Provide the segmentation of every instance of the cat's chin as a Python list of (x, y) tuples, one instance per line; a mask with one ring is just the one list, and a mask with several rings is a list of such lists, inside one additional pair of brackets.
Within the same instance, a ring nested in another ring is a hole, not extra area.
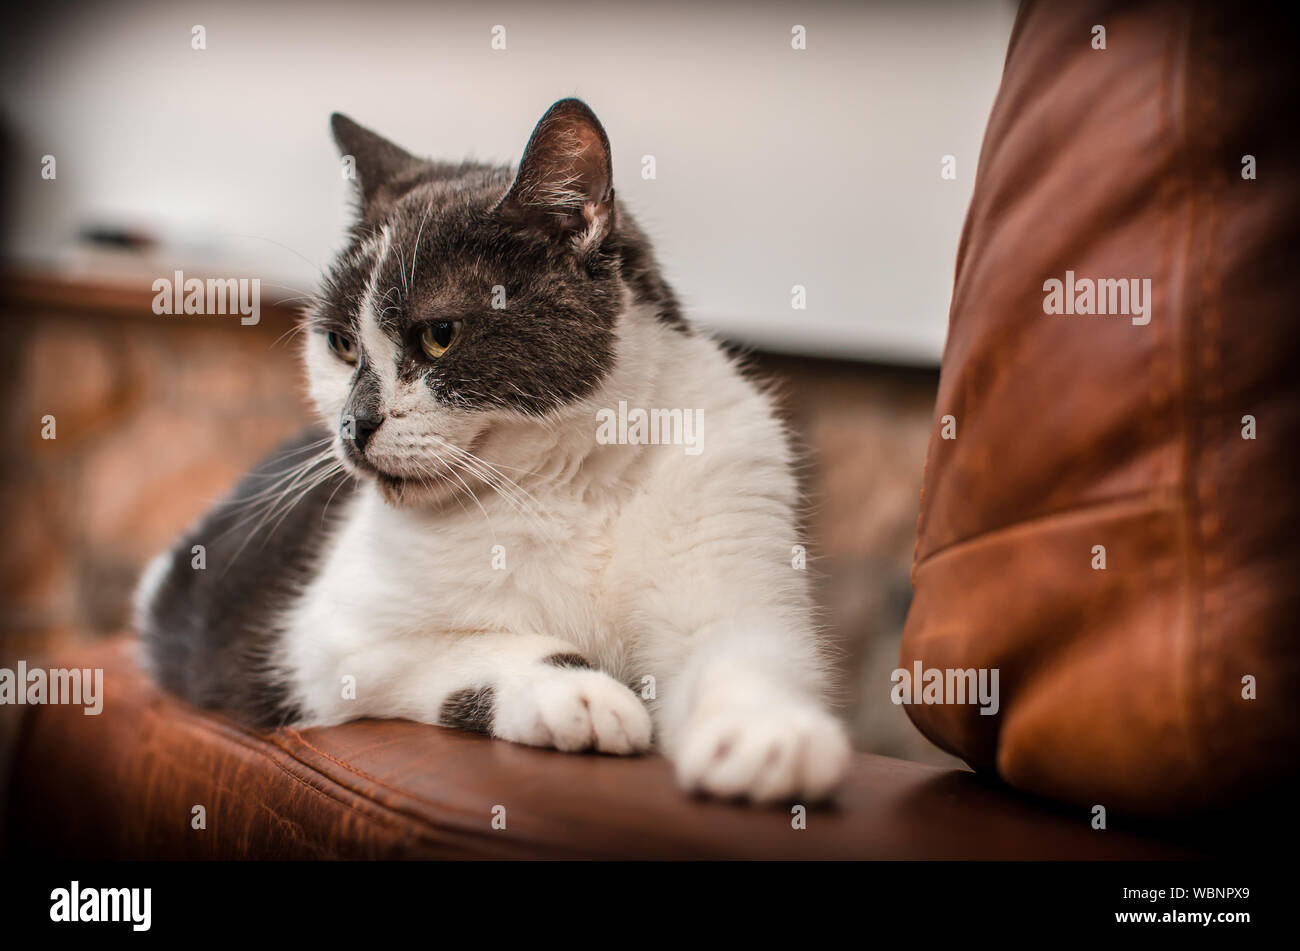
[(374, 483), (385, 503), (396, 508), (409, 508), (437, 506), (443, 502), (451, 499), (454, 494), (455, 486), (451, 481), (445, 478), (408, 478), (382, 473), (373, 473), (369, 477)]

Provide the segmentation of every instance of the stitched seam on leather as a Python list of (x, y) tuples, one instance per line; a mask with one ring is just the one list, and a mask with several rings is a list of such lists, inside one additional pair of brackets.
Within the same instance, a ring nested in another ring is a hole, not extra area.
[[(311, 743), (295, 728), (286, 728), (285, 732), (291, 734), (304, 746), (342, 769), (394, 793), (436, 809), (447, 808), (443, 804), (395, 786), (330, 754)], [(275, 745), (297, 760), (301, 761), (291, 750), (277, 742)]]
[[(229, 721), (223, 722), (208, 716), (201, 716), (182, 706), (172, 704), (172, 714), (178, 712), (195, 728), (202, 731), (218, 733), (225, 741), (232, 743), (268, 762), (283, 774), (312, 792), (337, 804), (346, 810), (350, 817), (389, 828), (393, 831), (410, 835), (413, 831), (421, 841), (437, 844), (436, 838), (420, 834), (420, 830), (412, 830), (391, 813), (395, 811), (379, 803), (380, 811), (360, 812), (355, 803), (334, 794), (327, 788), (315, 785), (295, 773), (267, 752), (264, 740)], [(324, 856), (333, 857), (337, 854), (335, 850), (323, 845), (316, 850)], [(319, 771), (311, 770), (326, 783), (347, 790)], [(168, 701), (161, 694), (151, 706), (158, 708)], [(161, 716), (155, 708), (154, 716)]]
[[(1148, 381), (1150, 405), (1144, 427), (1148, 445), (1172, 445), (1167, 464), (1161, 454), (1155, 455), (1156, 470), (1164, 484), (1170, 486), (1170, 520), (1162, 525), (1154, 541), (1155, 553), (1146, 569), (1148, 591), (1159, 591), (1163, 582), (1168, 585), (1169, 597), (1177, 604), (1179, 598), (1181, 558), (1178, 549), (1180, 534), (1178, 527), (1181, 508), (1179, 501), (1183, 422), (1179, 398), (1181, 329), (1177, 316), (1187, 289), (1176, 286), (1190, 257), (1186, 250), (1180, 256), (1176, 248), (1179, 236), (1176, 223), (1183, 194), (1176, 141), (1180, 133), (1172, 89), (1177, 68), (1178, 24), (1166, 31), (1160, 62), (1157, 142), (1169, 143), (1170, 158), (1158, 192), (1161, 208), (1157, 281), (1164, 280), (1166, 314), (1158, 321), (1154, 315), (1154, 301), (1147, 301), (1153, 312), (1148, 328), (1153, 336)], [(1176, 607), (1168, 645), (1175, 651), (1169, 665), (1174, 672), (1172, 694), (1178, 704), (1178, 612)], [(1190, 229), (1182, 236), (1185, 247), (1191, 238)]]
[[(355, 804), (332, 794), (325, 788), (315, 786), (293, 772), (271, 755), (269, 749), (278, 750), (332, 787), (373, 804), (378, 813), (361, 814), (367, 818), (409, 835), (413, 833), (423, 842), (433, 846), (453, 845), (468, 850), (488, 838), (472, 829), (453, 825), (448, 828), (441, 827), (424, 815), (388, 804), (364, 791), (341, 782), (300, 757), (268, 735), (254, 732), (225, 717), (215, 718), (210, 714), (202, 714), (185, 705), (171, 703), (172, 707), (199, 728), (220, 733), (226, 739), (272, 763), (275, 767), (317, 793), (349, 809), (352, 815), (357, 815)], [(566, 854), (602, 855), (607, 853), (592, 850), (590, 846), (556, 845), (552, 842), (524, 836), (514, 838), (511, 845), (537, 850), (538, 856), (559, 852)], [(471, 817), (473, 813), (444, 804), (429, 803), (440, 811)], [(157, 703), (169, 702), (161, 693)], [(421, 828), (411, 829), (411, 823)]]
[[(411, 820), (438, 834), (427, 841), (435, 845), (445, 844), (449, 838), (465, 837), (474, 842), (483, 841), (485, 837), (471, 829), (453, 826), (449, 829), (442, 828), (418, 813), (395, 807), (376, 798), (369, 792), (342, 783), (301, 758), (290, 749), (268, 738), (264, 741), (282, 751), (291, 758), (327, 781), (334, 784), (358, 797), (373, 803), (383, 810)], [(438, 803), (398, 789), (316, 748), (302, 738), (296, 731), (288, 727), (289, 732), (294, 732), (303, 744), (328, 760), (340, 766), (346, 771), (443, 812), (454, 812), (467, 818), (477, 815), (469, 810), (460, 809), (445, 803)], [(604, 853), (590, 851), (589, 847), (574, 848), (571, 844), (555, 845), (547, 841), (530, 838), (521, 838), (514, 841), (547, 853), (563, 852), (599, 855)]]
[(1185, 554), (1180, 563), (1179, 609), (1173, 632), (1180, 654), (1172, 660), (1178, 664), (1175, 684), (1178, 720), (1185, 757), (1199, 759), (1194, 738), (1192, 702), (1195, 693), (1188, 681), (1195, 676), (1193, 666), (1201, 556), (1198, 526), (1199, 510), (1195, 469), (1199, 451), (1195, 398), (1201, 328), (1196, 308), (1188, 302), (1199, 297), (1201, 275), (1192, 273), (1205, 211), (1197, 177), (1197, 143), (1188, 130), (1200, 116), (1192, 113), (1204, 108), (1190, 79), (1191, 38), (1194, 31), (1190, 22), (1180, 22), (1182, 54), (1180, 120), (1175, 146), (1180, 152), (1189, 213), (1183, 252), (1182, 292), (1177, 313), (1171, 315), (1175, 326), (1183, 331), (1177, 342), (1177, 387), (1180, 442), (1179, 469), (1178, 540)]
[[(1194, 298), (1197, 277), (1191, 273), (1201, 213), (1196, 173), (1195, 150), (1188, 131), (1195, 117), (1190, 75), (1192, 54), (1190, 14), (1181, 13), (1171, 28), (1162, 67), (1160, 115), (1166, 119), (1165, 137), (1171, 142), (1173, 162), (1170, 171), (1171, 183), (1166, 214), (1172, 220), (1180, 200), (1186, 207), (1186, 227), (1176, 253), (1174, 234), (1167, 235), (1163, 255), (1177, 254), (1178, 269), (1169, 268), (1169, 326), (1173, 398), (1167, 414), (1176, 425), (1175, 479), (1172, 512), (1176, 529), (1173, 537), (1164, 541), (1173, 570), (1172, 587), (1175, 611), (1169, 642), (1175, 726), (1181, 735), (1182, 756), (1194, 756), (1188, 708), (1193, 691), (1188, 689), (1192, 655), (1190, 639), (1199, 555), (1195, 530), (1194, 473), (1195, 443), (1193, 399), (1198, 328), (1189, 300)], [(1182, 98), (1174, 99), (1175, 88)]]
[[(397, 807), (378, 798), (372, 793), (364, 789), (349, 785), (326, 773), (280, 744), (268, 741), (273, 746), (310, 771), (324, 780), (381, 809), (416, 823), (437, 834), (445, 834), (449, 830), (444, 829), (426, 816), (414, 811)], [(446, 812), (456, 812), (466, 816), (471, 815), (467, 811), (441, 804), (426, 802), (430, 807)], [(353, 769), (342, 763), (338, 763), (347, 771), (359, 776), (365, 776), (361, 772)], [(378, 783), (386, 788), (393, 789), (385, 784)], [(425, 802), (414, 796), (410, 798)], [(376, 782), (371, 777), (364, 777)], [(326, 757), (337, 763), (333, 758)]]
[[(448, 803), (431, 800), (393, 786), (328, 754), (309, 743), (295, 730), (289, 727), (288, 732), (293, 732), (302, 744), (349, 773), (404, 797), (439, 811), (457, 814), (467, 818), (477, 815), (469, 810), (458, 808)], [(305, 760), (287, 746), (268, 738), (267, 742), (279, 749), (298, 762), (351, 792), (401, 814), (414, 816), (434, 828), (427, 818), (383, 802), (365, 789), (347, 785), (321, 772), (319, 768)]]
[[(432, 847), (458, 847), (468, 851), (487, 838), (473, 830), (455, 826), (443, 828), (421, 814), (392, 806), (363, 791), (340, 782), (269, 737), (250, 732), (232, 721), (219, 722), (215, 725), (227, 739), (267, 760), (286, 775), (322, 796), (340, 804), (354, 816), (360, 815), (364, 818), (389, 827)], [(267, 751), (267, 747), (279, 750), (325, 783), (374, 805), (376, 812), (358, 813), (356, 804), (331, 793), (328, 789), (316, 786), (286, 767)], [(567, 844), (557, 846), (549, 842), (526, 837), (515, 839), (512, 844), (537, 849), (539, 855), (558, 852), (566, 854), (603, 855), (586, 847), (576, 847)], [(187, 712), (188, 719), (203, 729), (214, 729), (214, 721), (209, 718)], [(470, 816), (470, 812), (439, 804), (432, 804), (440, 810)]]
[[(356, 818), (360, 815), (354, 803), (349, 802), (325, 789), (308, 782), (306, 778), (298, 775), (271, 757), (265, 757), (282, 773), (305, 788), (310, 790), (318, 795), (336, 803), (345, 809), (350, 817)], [(362, 816), (368, 821), (373, 821), (397, 831), (409, 831), (406, 823), (398, 821), (395, 817), (381, 814), (369, 813)], [(331, 781), (328, 777), (316, 773), (327, 781)]]
[(266, 737), (247, 730), (232, 721), (215, 721), (209, 716), (200, 716), (181, 708), (187, 719), (202, 729), (217, 730), (228, 740), (272, 763), (275, 767), (317, 793), (349, 809), (351, 815), (358, 815), (354, 804), (333, 794), (326, 788), (315, 786), (291, 771), (268, 752), (268, 747), (279, 750), (326, 783), (354, 796), (372, 803), (379, 810), (379, 814), (369, 814), (365, 817), (387, 825), (398, 831), (419, 833), (421, 830), (410, 830), (403, 819), (416, 823), (425, 830), (424, 842), (439, 844), (444, 831), (424, 816), (394, 807), (360, 791), (345, 785)]
[[(473, 831), (454, 827), (450, 830), (441, 830), (419, 814), (396, 808), (377, 799), (368, 792), (341, 783), (304, 760), (287, 747), (268, 738), (266, 741), (318, 775), (359, 797), (369, 800), (384, 809), (404, 816), (408, 816), (429, 828), (444, 834), (465, 835), (476, 841), (483, 837)], [(477, 816), (473, 812), (430, 800), (397, 788), (324, 752), (305, 740), (297, 730), (286, 728), (286, 732), (292, 732), (302, 744), (347, 771), (396, 793), (444, 812), (454, 812), (467, 818)], [(592, 850), (587, 844), (577, 848), (570, 844), (556, 846), (551, 842), (529, 838), (520, 840), (526, 845), (549, 853), (568, 850), (568, 853), (598, 856), (606, 853)]]
[[(466, 841), (483, 839), (472, 831), (459, 828), (443, 829), (421, 814), (399, 809), (345, 785), (263, 735), (247, 729), (225, 716), (196, 709), (188, 704), (175, 701), (167, 693), (159, 692), (147, 705), (154, 718), (179, 717), (201, 732), (214, 734), (268, 762), (285, 775), (320, 796), (340, 805), (355, 819), (386, 828), (433, 847), (455, 846), (464, 848)], [(279, 750), (322, 782), (319, 786), (294, 772), (272, 754), (271, 750)], [(374, 804), (372, 809), (361, 810), (357, 802), (334, 793), (335, 788), (338, 792)], [(524, 844), (539, 849), (549, 849), (548, 843), (524, 839)], [(324, 849), (326, 855), (335, 855), (335, 851)]]
[[(305, 740), (299, 732), (288, 727), (286, 731), (294, 733), (302, 744), (348, 772), (400, 795), (445, 813), (453, 813), (466, 818), (478, 818), (478, 814), (472, 811), (427, 799), (393, 786), (336, 758)], [(478, 833), (458, 827), (446, 830), (434, 825), (425, 817), (396, 808), (377, 799), (368, 792), (340, 783), (294, 753), (291, 749), (273, 741), (268, 741), (305, 767), (358, 796), (375, 803), (383, 808), (414, 819), (432, 829), (440, 831), (444, 834), (467, 835), (476, 841), (482, 838)], [(570, 844), (556, 846), (548, 841), (526, 838), (522, 840), (528, 846), (550, 853), (567, 849), (574, 853), (598, 856), (605, 853), (593, 851), (586, 845), (576, 849)]]
[[(1209, 193), (1209, 208), (1205, 237), (1205, 265), (1202, 269), (1202, 290), (1204, 297), (1202, 336), (1202, 374), (1194, 391), (1205, 393), (1198, 417), (1201, 439), (1193, 473), (1199, 504), (1196, 537), (1200, 553), (1200, 579), (1192, 595), (1196, 599), (1192, 621), (1192, 640), (1188, 658), (1189, 676), (1197, 679), (1189, 695), (1188, 721), (1192, 728), (1192, 739), (1202, 767), (1214, 764), (1204, 702), (1198, 706), (1194, 699), (1205, 696), (1200, 687), (1206, 677), (1199, 660), (1204, 654), (1205, 629), (1213, 607), (1212, 580), (1219, 572), (1222, 556), (1211, 551), (1218, 533), (1219, 509), (1216, 496), (1215, 473), (1209, 466), (1212, 457), (1223, 444), (1222, 419), (1218, 410), (1222, 404), (1221, 313), (1221, 267), (1215, 237), (1220, 227), (1223, 173), (1217, 162), (1211, 162), (1206, 176)], [(1204, 95), (1206, 106), (1209, 155), (1220, 156), (1222, 111), (1220, 101), (1219, 42), (1217, 26), (1201, 18), (1206, 50), (1204, 58), (1206, 75)]]
[[(316, 785), (289, 769), (286, 765), (267, 753), (265, 741), (254, 735), (246, 733), (236, 726), (233, 731), (222, 731), (227, 733), (226, 739), (265, 760), (294, 781), (347, 809), (350, 816), (365, 818), (404, 832), (408, 831), (406, 824), (398, 819), (398, 815), (405, 815), (383, 803), (375, 802), (380, 812), (359, 813), (354, 803), (335, 794), (325, 787)], [(325, 774), (296, 758), (291, 756), (293, 760), (308, 769), (325, 783), (333, 785), (346, 792), (357, 794)], [(210, 728), (211, 722), (205, 718), (190, 716), (191, 722), (201, 728)], [(421, 817), (416, 816), (415, 819), (433, 831), (438, 830)], [(428, 841), (436, 842), (436, 836)]]
[(915, 566), (914, 571), (943, 556), (1023, 530), (1037, 530), (1042, 523), (1067, 519), (1100, 510), (1130, 508), (1148, 511), (1160, 511), (1168, 506), (1160, 504), (1169, 500), (1168, 490), (1141, 489), (1128, 493), (1093, 502), (1071, 506), (1067, 508), (1015, 521), (953, 542), (931, 553)]

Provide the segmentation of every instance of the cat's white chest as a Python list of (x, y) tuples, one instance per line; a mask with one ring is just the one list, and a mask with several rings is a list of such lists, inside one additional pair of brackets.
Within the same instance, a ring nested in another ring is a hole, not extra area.
[(467, 500), (465, 508), (435, 515), (389, 508), (371, 491), (362, 490), (325, 553), (319, 570), (286, 620), (288, 666), (313, 681), (333, 683), (337, 674), (423, 638), (472, 636), (484, 632), (537, 633), (561, 638), (607, 667), (620, 663), (619, 611), (608, 594), (611, 557), (610, 515), (575, 500), (550, 499), (545, 513), (524, 514), (485, 497), (482, 509)]

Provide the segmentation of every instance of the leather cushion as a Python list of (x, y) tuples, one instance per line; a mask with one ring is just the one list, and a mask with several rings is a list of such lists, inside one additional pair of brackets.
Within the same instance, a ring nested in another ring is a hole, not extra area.
[[(981, 153), (973, 197), (962, 238), (924, 485), (913, 574), (915, 595), (902, 644), (902, 667), (1000, 669), (1001, 710), (995, 717), (958, 704), (908, 706), (913, 722), (937, 744), (1021, 788), (1081, 803), (1161, 815), (1227, 804), (1294, 770), (1300, 745), (1294, 699), (1300, 686), (1300, 548), (1297, 544), (1300, 428), (1300, 150), (1294, 117), (1300, 113), (1292, 30), (1269, 12), (1209, 4), (1027, 4), (1019, 14)], [(1045, 282), (1069, 271), (1082, 278), (1150, 278), (1154, 298), (1148, 325), (1125, 317), (1044, 314)], [(1106, 50), (1093, 49), (1094, 24), (1106, 27)], [(1241, 176), (1246, 154), (1256, 156), (1257, 178)], [(1242, 696), (1245, 676), (1257, 678), (1257, 699)], [(1256, 439), (1242, 438), (1245, 415), (1256, 418)], [(956, 439), (942, 438), (945, 416), (954, 417)], [(1094, 568), (1094, 546), (1104, 546), (1105, 569)]]

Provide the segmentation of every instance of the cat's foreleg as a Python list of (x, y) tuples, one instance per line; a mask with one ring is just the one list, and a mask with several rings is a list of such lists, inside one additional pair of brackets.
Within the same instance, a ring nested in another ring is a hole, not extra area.
[(835, 789), (847, 766), (849, 747), (844, 728), (828, 707), (828, 664), (816, 631), (806, 577), (773, 553), (788, 550), (783, 520), (751, 518), (748, 524), (711, 516), (707, 509), (686, 511), (672, 523), (692, 526), (690, 532), (671, 537), (672, 547), (651, 553), (657, 582), (638, 605), (638, 632), (633, 677), (653, 676), (655, 684), (654, 714), (659, 747), (673, 762), (680, 785), (689, 790), (766, 802), (823, 799)]
[[(651, 743), (651, 721), (645, 706), (626, 686), (594, 667), (570, 643), (554, 637), (527, 634), (475, 633), (433, 638), (408, 638), (357, 653), (335, 671), (355, 670), (357, 705), (336, 704), (326, 719), (347, 719), (360, 715), (401, 717), (484, 733), (513, 742), (568, 751), (593, 750), (620, 755), (645, 751)], [(364, 701), (368, 684), (384, 684), (373, 704)]]
[(786, 629), (778, 618), (714, 621), (690, 632), (682, 672), (665, 685), (657, 715), (665, 752), (673, 760), (678, 780), (684, 788), (724, 797), (744, 797), (760, 802), (825, 799), (837, 787), (847, 765), (849, 746), (843, 726), (825, 707), (823, 677), (808, 632)]

